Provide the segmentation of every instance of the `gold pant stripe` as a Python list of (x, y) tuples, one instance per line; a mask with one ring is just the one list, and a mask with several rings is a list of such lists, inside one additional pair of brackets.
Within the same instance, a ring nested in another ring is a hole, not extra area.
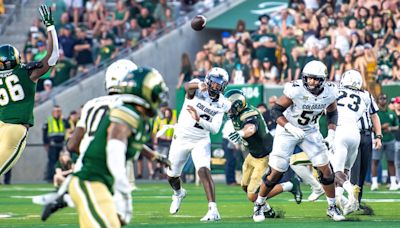
[(21, 155), (25, 147), (26, 143), (27, 133), (27, 129), (23, 125), (15, 124), (9, 124), (0, 122), (0, 148), (2, 148), (2, 151), (0, 151), (0, 176), (9, 170), (17, 161)]
[(101, 227), (106, 227), (106, 225), (99, 215), (98, 214), (94, 207), (92, 199), (91, 199), (87, 189), (85, 185), (85, 182), (81, 180), (79, 180), (79, 185), (80, 187), (83, 191), (85, 196), (86, 196), (85, 198), (87, 201), (90, 212), (93, 216), (95, 220), (99, 223)]
[(100, 218), (101, 219), (104, 224), (105, 222), (106, 227), (111, 227), (111, 225), (107, 218), (101, 209), (101, 207), (97, 204), (98, 200), (91, 187), (88, 181), (85, 181), (84, 184), (87, 190), (90, 201), (93, 206), (93, 208)]
[(100, 226), (93, 216), (89, 209), (88, 203), (85, 195), (79, 184), (79, 179), (76, 177), (72, 177), (71, 182), (69, 186), (69, 192), (76, 206), (78, 212), (79, 218), (80, 227), (100, 227)]

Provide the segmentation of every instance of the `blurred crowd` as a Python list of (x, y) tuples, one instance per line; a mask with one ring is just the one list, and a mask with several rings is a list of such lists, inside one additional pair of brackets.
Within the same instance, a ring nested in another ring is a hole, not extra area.
[(271, 15), (265, 14), (258, 17), (258, 30), (249, 32), (244, 21), (238, 20), (235, 30), (222, 32), (221, 41), (211, 40), (197, 54), (192, 67), (186, 53), (182, 57), (182, 68), (178, 87), (192, 77), (201, 76), (213, 66), (219, 66), (225, 68), (231, 77), (230, 82), (234, 84), (256, 83), (281, 84), (301, 77), (300, 71), (307, 62), (314, 59), (323, 61), (328, 67), (329, 80), (338, 81), (342, 73), (349, 69), (355, 68), (361, 71), (364, 77), (364, 87), (371, 91), (376, 98), (381, 91), (381, 85), (395, 82), (400, 80), (400, 10), (400, 0), (371, 0), (367, 1), (359, 0), (290, 0), (287, 7)]
[[(38, 83), (38, 91), (46, 91), (37, 95), (36, 99), (37, 103), (47, 98), (51, 91), (45, 84), (55, 87), (78, 74), (88, 72), (91, 67), (98, 66), (107, 60), (112, 59), (123, 49), (136, 47), (140, 42), (156, 38), (161, 32), (173, 29), (178, 19), (193, 10), (194, 4), (199, 1), (177, 0), (151, 0), (147, 1), (139, 0), (117, 0), (113, 1), (99, 0), (46, 0), (45, 4), (50, 6), (53, 13), (61, 51), (57, 65), (45, 75), (41, 79)], [(25, 62), (41, 60), (46, 54), (46, 33), (38, 18), (34, 18), (30, 28), (22, 55)], [(202, 1), (203, 5), (210, 1)]]

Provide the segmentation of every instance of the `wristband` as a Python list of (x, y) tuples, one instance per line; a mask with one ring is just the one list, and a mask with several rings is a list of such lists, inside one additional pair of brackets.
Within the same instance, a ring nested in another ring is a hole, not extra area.
[(382, 139), (384, 137), (381, 135), (377, 135), (376, 134), (375, 139)]

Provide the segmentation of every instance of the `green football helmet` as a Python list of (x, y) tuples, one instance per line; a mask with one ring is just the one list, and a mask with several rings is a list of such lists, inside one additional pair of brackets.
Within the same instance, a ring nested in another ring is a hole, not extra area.
[(123, 101), (127, 103), (133, 103), (142, 106), (147, 109), (150, 117), (160, 114), (160, 106), (168, 103), (168, 88), (161, 74), (157, 70), (153, 68), (140, 67), (135, 70), (128, 72), (121, 80), (118, 84), (118, 88), (123, 97)]
[(247, 107), (247, 102), (244, 94), (241, 90), (237, 89), (232, 89), (228, 91), (227, 91), (224, 96), (231, 102), (231, 107), (228, 113), (231, 117), (232, 115), (235, 116), (239, 114), (239, 113)]
[(21, 61), (19, 52), (16, 48), (11, 45), (7, 44), (0, 46), (0, 71), (5, 71), (14, 69), (15, 67), (19, 65)]

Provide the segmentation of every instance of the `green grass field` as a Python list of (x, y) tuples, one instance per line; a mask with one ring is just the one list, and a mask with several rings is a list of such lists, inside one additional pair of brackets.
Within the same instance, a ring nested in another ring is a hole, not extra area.
[[(284, 218), (269, 219), (262, 223), (254, 223), (251, 217), (252, 213), (252, 204), (246, 198), (240, 187), (234, 187), (221, 184), (216, 185), (218, 207), (222, 218), (220, 222), (209, 224), (200, 223), (199, 219), (207, 212), (207, 204), (202, 186), (196, 186), (192, 184), (183, 185), (189, 191), (178, 214), (173, 216), (169, 214), (169, 207), (171, 199), (171, 190), (166, 182), (164, 183), (139, 183), (139, 190), (133, 192), (134, 218), (129, 227), (143, 226), (152, 227), (159, 226), (172, 227), (202, 227), (206, 225), (212, 227), (259, 227), (263, 226), (274, 227), (291, 227), (295, 228), (306, 227), (349, 227), (353, 226), (362, 227), (400, 227), (400, 191), (390, 192), (383, 188), (376, 192), (366, 191), (365, 196), (366, 203), (375, 210), (375, 216), (357, 215), (358, 214), (348, 216), (348, 221), (340, 223), (332, 221), (325, 215), (327, 204), (324, 196), (317, 202), (303, 202), (298, 206), (290, 193), (284, 193), (269, 201), (273, 209), (284, 211)], [(0, 185), (0, 227), (78, 227), (78, 221), (76, 211), (70, 208), (63, 209), (44, 222), (40, 221), (41, 206), (31, 204), (31, 196), (43, 194), (53, 190), (51, 185)], [(302, 186), (305, 199), (311, 192), (307, 186)]]

